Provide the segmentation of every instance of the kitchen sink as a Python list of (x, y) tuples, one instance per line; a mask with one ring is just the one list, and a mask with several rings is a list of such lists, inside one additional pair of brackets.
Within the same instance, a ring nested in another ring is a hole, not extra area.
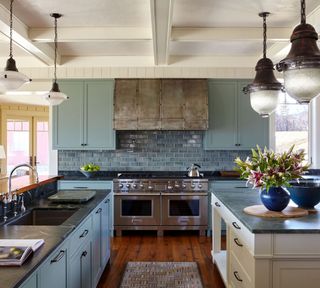
[(64, 209), (66, 208), (60, 209), (35, 208), (29, 211), (28, 211), (22, 215), (22, 216), (12, 220), (13, 221), (8, 221), (7, 225), (46, 225), (53, 226), (60, 225), (64, 222), (76, 212), (77, 212), (78, 208)]

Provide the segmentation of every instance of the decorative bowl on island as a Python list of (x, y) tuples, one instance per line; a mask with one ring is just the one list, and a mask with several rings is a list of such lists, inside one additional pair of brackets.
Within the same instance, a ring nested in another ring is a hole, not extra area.
[(315, 206), (320, 203), (320, 179), (298, 179), (298, 180), (290, 182), (290, 186), (286, 188), (288, 190), (290, 194), (291, 200), (301, 208), (308, 209), (314, 209), (314, 205)]

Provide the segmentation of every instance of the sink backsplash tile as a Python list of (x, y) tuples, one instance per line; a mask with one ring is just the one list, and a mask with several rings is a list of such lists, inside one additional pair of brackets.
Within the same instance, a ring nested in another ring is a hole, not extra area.
[(58, 151), (58, 167), (59, 171), (68, 171), (77, 170), (85, 163), (92, 162), (100, 166), (102, 170), (113, 171), (123, 170), (134, 171), (150, 170), (155, 171), (184, 171), (192, 162), (201, 165), (203, 171), (220, 170), (232, 170), (234, 166), (233, 160), (238, 156), (245, 158), (251, 151), (224, 150), (218, 151), (207, 151), (203, 150), (203, 131), (117, 131), (117, 150), (111, 151), (102, 151), (96, 150), (92, 151), (62, 150)]

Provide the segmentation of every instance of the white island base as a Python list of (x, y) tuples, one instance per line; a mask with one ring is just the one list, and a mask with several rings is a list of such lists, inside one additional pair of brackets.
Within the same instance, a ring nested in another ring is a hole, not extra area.
[[(320, 234), (316, 233), (261, 233), (255, 234), (250, 232), (221, 202), (212, 193), (212, 205), (213, 243), (212, 258), (219, 270), (226, 287), (259, 288), (315, 288), (320, 287)], [(221, 250), (221, 219), (223, 218), (227, 225), (226, 241), (227, 251)]]

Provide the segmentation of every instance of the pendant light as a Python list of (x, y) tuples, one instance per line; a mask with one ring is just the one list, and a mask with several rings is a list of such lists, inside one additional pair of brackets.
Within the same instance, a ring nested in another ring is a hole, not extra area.
[(309, 103), (311, 99), (320, 94), (320, 51), (317, 45), (318, 35), (313, 26), (306, 23), (305, 4), (305, 0), (301, 0), (301, 23), (294, 29), (290, 39), (291, 43), (291, 49), (286, 58), (280, 61), (277, 65), (277, 70), (284, 73), (284, 85), (288, 94), (300, 103)]
[(278, 105), (280, 96), (284, 91), (283, 85), (275, 78), (273, 71), (274, 70), (272, 61), (268, 58), (266, 58), (266, 34), (267, 30), (266, 21), (266, 17), (271, 13), (267, 12), (263, 12), (258, 15), (263, 18), (263, 58), (258, 61), (255, 68), (256, 72), (256, 76), (252, 83), (244, 87), (243, 91), (250, 94), (250, 99), (251, 107), (259, 114), (263, 117), (267, 117), (273, 112), (274, 112)]
[(50, 104), (51, 105), (58, 105), (69, 98), (68, 96), (61, 92), (60, 91), (57, 81), (56, 71), (57, 53), (57, 45), (58, 47), (57, 38), (57, 19), (61, 17), (62, 15), (58, 13), (53, 13), (49, 15), (54, 18), (55, 33), (54, 38), (55, 49), (54, 66), (54, 81), (52, 87), (52, 88), (49, 93), (45, 96), (45, 98)]
[[(16, 66), (16, 62), (13, 58), (12, 50), (13, 42), (12, 38), (13, 22), (13, 1), (15, 0), (11, 0), (10, 3), (10, 48), (9, 57), (7, 61), (6, 66), (3, 72), (0, 73), (0, 84), (1, 90), (10, 91), (15, 90), (22, 86), (23, 84), (28, 83), (32, 80), (27, 77), (27, 76), (19, 72)], [(5, 91), (0, 91), (3, 92)]]

